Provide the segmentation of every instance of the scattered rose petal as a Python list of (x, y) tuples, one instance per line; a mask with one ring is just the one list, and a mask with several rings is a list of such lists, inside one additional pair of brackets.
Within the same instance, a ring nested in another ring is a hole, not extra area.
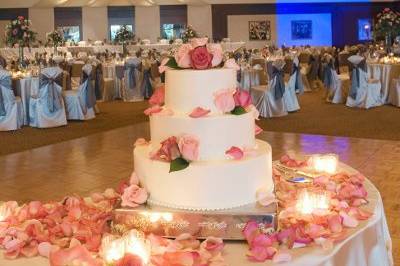
[(225, 152), (225, 154), (229, 156), (231, 158), (235, 160), (239, 160), (243, 158), (244, 154), (242, 150), (239, 148), (234, 146), (233, 145), (230, 149)]
[(155, 106), (152, 106), (146, 109), (144, 112), (145, 115), (150, 116), (150, 115), (158, 113), (162, 111), (163, 109), (163, 108), (157, 105), (153, 105)]
[(208, 109), (204, 109), (201, 107), (197, 107), (188, 115), (193, 118), (198, 118), (203, 117), (209, 114), (210, 112), (210, 110)]

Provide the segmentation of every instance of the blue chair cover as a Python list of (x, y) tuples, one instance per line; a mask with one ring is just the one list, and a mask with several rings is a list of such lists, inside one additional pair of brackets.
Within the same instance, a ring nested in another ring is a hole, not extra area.
[(349, 94), (350, 97), (354, 99), (356, 99), (357, 93), (357, 91), (360, 86), (360, 71), (368, 72), (367, 71), (367, 67), (366, 60), (365, 58), (357, 64), (353, 64), (353, 67), (351, 75), (351, 88)]
[(12, 89), (11, 86), (12, 82), (11, 77), (10, 75), (4, 75), (0, 80), (0, 116), (4, 116), (6, 115), (5, 100), (3, 95), (2, 88), (9, 89), (11, 90)]
[(151, 74), (150, 69), (145, 69), (143, 72), (143, 79), (141, 91), (142, 91), (145, 99), (147, 99), (151, 97), (153, 93), (153, 89), (152, 87), (150, 77), (151, 79)]
[(283, 69), (279, 69), (274, 66), (273, 65), (272, 78), (272, 79), (276, 79), (274, 90), (274, 96), (276, 100), (280, 99), (282, 98), (285, 91), (284, 75), (284, 71)]
[[(95, 106), (96, 102), (96, 97), (94, 89), (92, 85), (91, 78), (91, 74), (89, 75), (84, 71), (83, 70), (82, 83), (86, 82), (85, 95), (85, 100), (86, 106), (87, 108), (91, 108)], [(86, 111), (83, 112), (86, 114)]]
[(138, 70), (138, 65), (134, 64), (126, 64), (125, 67), (128, 71), (128, 88), (130, 89), (134, 89), (136, 86), (136, 73)]
[(333, 78), (332, 70), (335, 70), (334, 64), (334, 60), (332, 57), (327, 63), (323, 63), (323, 82), (325, 87), (329, 89), (332, 88), (333, 82), (334, 76)]
[(295, 91), (301, 94), (304, 92), (304, 87), (303, 82), (301, 76), (300, 68), (298, 64), (294, 63), (293, 64), (292, 71), (291, 75), (295, 74), (296, 75), (295, 84)]
[(47, 103), (47, 108), (50, 113), (52, 113), (62, 108), (62, 99), (60, 94), (56, 91), (57, 89), (54, 85), (54, 83), (62, 83), (62, 74), (60, 74), (54, 78), (41, 74), (39, 78), (39, 89), (48, 87), (46, 99)]

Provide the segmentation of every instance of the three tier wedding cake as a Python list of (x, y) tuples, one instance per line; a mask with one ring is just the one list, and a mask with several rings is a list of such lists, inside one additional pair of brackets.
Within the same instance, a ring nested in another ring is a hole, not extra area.
[(141, 183), (150, 194), (148, 203), (168, 207), (195, 210), (215, 210), (239, 207), (256, 201), (256, 192), (261, 189), (269, 191), (273, 191), (271, 148), (269, 144), (254, 137), (258, 128), (255, 124), (256, 111), (247, 92), (236, 89), (236, 65), (232, 59), (222, 62), (222, 50), (216, 44), (207, 44), (201, 39), (196, 39), (189, 44), (181, 46), (174, 56), (165, 60), (162, 65), (166, 70), (165, 77), (165, 88), (155, 92), (154, 98), (149, 102), (154, 104), (146, 112), (150, 117), (151, 142), (136, 146), (134, 150), (134, 169)]

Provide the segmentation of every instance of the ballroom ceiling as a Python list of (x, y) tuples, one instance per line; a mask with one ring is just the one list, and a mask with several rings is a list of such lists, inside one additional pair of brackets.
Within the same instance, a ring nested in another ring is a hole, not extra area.
[(75, 6), (89, 6), (93, 7), (100, 6), (108, 6), (131, 5), (140, 5), (144, 6), (159, 5), (184, 4), (202, 5), (205, 4), (225, 4), (248, 3), (295, 3), (318, 2), (394, 2), (399, 0), (336, 0), (0, 0), (0, 8), (12, 8), (19, 7), (17, 8), (38, 7), (53, 7), (58, 6), (62, 7)]

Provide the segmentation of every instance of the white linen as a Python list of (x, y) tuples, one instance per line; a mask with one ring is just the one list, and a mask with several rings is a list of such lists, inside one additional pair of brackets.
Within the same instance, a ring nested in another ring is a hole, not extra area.
[(375, 79), (380, 80), (382, 88), (381, 89), (381, 94), (382, 102), (385, 104), (390, 103), (389, 98), (390, 91), (393, 87), (392, 83), (394, 79), (399, 78), (400, 76), (400, 64), (381, 64), (371, 63), (369, 64), (368, 65), (368, 77), (371, 78)]

